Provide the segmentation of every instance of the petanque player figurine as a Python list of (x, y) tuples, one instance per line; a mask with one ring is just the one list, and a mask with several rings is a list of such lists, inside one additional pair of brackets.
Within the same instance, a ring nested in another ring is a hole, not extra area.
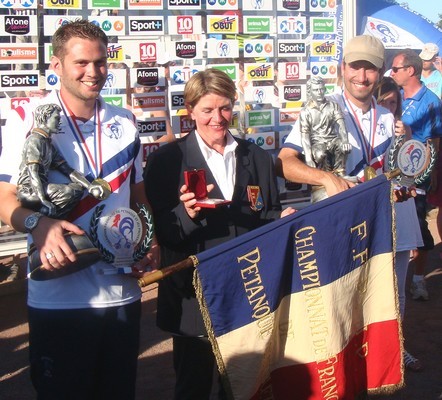
[(345, 176), (345, 170), (346, 158), (352, 147), (348, 140), (348, 134), (343, 115), (341, 110), (338, 104), (325, 98), (325, 85), (322, 77), (312, 77), (307, 83), (307, 102), (301, 111), (299, 116), (300, 124), (300, 129), (305, 158), (307, 165), (326, 171), (332, 172), (340, 176)]
[[(23, 206), (51, 217), (63, 218), (72, 210), (81, 198), (85, 189), (94, 197), (99, 200), (105, 199), (110, 193), (110, 188), (107, 182), (100, 179), (89, 182), (84, 175), (71, 167), (52, 144), (51, 136), (58, 133), (60, 126), (60, 118), (61, 108), (55, 104), (45, 104), (37, 107), (35, 111), (35, 125), (25, 142), (22, 154), (19, 178), (17, 184), (17, 197)], [(48, 179), (49, 169), (55, 169), (71, 179), (71, 183), (50, 183)]]

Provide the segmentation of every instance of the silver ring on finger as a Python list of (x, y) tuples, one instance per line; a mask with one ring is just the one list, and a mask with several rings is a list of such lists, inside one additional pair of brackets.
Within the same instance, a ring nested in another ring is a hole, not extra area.
[(54, 257), (54, 254), (51, 252), (49, 252), (45, 254), (46, 259), (49, 260)]

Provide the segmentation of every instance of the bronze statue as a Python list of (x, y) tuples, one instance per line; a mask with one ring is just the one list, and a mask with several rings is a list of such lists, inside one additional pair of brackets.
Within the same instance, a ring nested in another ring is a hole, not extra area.
[(348, 133), (345, 124), (343, 115), (338, 104), (325, 98), (325, 85), (323, 79), (319, 77), (312, 77), (307, 83), (307, 91), (308, 101), (300, 113), (300, 129), (302, 141), (306, 162), (310, 166), (334, 173), (340, 176), (345, 176), (345, 167), (347, 155), (351, 150), (351, 145), (348, 140)]
[[(81, 198), (85, 189), (96, 199), (102, 200), (108, 197), (110, 193), (110, 186), (103, 180), (99, 179), (89, 182), (83, 174), (73, 169), (64, 159), (53, 145), (51, 139), (52, 134), (57, 134), (59, 130), (61, 108), (55, 104), (45, 104), (37, 107), (35, 111), (35, 127), (26, 140), (23, 149), (19, 178), (17, 184), (17, 197), (23, 206), (39, 212), (50, 217), (63, 218), (71, 211)], [(63, 184), (48, 182), (48, 174), (50, 169), (55, 169), (70, 178), (71, 182)]]

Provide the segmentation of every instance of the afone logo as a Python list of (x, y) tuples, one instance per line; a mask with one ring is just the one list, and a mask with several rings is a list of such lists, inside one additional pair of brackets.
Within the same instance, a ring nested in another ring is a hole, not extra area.
[(136, 78), (137, 84), (144, 86), (154, 86), (159, 84), (159, 73), (158, 68), (141, 68), (136, 70)]
[(178, 58), (182, 58), (187, 59), (195, 58), (197, 54), (197, 47), (196, 42), (192, 41), (190, 42), (178, 42), (175, 44), (176, 48), (176, 55)]
[(5, 32), (10, 34), (19, 35), (24, 35), (30, 33), (30, 20), (29, 16), (5, 16)]

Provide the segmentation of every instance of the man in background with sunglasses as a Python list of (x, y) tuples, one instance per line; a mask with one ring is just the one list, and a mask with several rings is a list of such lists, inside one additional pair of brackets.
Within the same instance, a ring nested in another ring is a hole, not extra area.
[[(436, 150), (439, 146), (439, 138), (442, 134), (442, 125), (441, 121), (442, 107), (440, 99), (422, 83), (421, 78), (423, 62), (416, 52), (410, 49), (405, 49), (396, 54), (392, 63), (391, 76), (402, 89), (402, 121), (412, 129), (412, 138), (423, 143), (433, 142)], [(418, 248), (414, 255), (415, 267), (411, 289), (413, 300), (428, 300), (429, 296), (424, 278), (424, 274), (428, 256), (428, 251), (434, 248), (434, 240), (428, 228), (428, 224), (426, 220), (427, 202), (426, 194), (418, 194), (415, 199), (420, 227), (424, 243), (423, 247)], [(428, 192), (431, 181), (430, 176), (426, 181), (418, 186)]]

